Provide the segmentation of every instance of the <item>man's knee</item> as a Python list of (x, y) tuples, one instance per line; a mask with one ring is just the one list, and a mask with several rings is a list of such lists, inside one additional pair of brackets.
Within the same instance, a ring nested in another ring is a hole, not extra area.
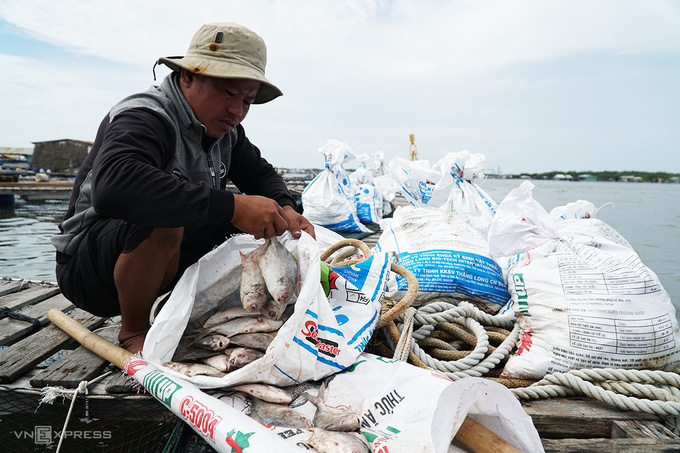
[(156, 228), (152, 231), (147, 240), (157, 246), (163, 247), (167, 250), (179, 250), (183, 238), (184, 228), (180, 227), (176, 228)]

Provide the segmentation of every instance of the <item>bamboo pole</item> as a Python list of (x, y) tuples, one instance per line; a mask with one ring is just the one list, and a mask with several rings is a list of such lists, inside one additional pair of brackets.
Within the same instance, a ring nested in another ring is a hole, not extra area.
[(53, 308), (47, 312), (47, 319), (88, 349), (122, 369), (123, 369), (133, 354), (117, 345), (110, 342), (91, 331), (59, 310)]

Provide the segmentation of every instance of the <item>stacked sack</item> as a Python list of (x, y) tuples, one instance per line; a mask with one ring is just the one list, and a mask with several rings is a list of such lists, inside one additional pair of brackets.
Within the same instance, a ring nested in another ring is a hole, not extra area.
[[(389, 165), (393, 177), (400, 176), (401, 191), (413, 206), (397, 208), (391, 220), (384, 220), (381, 224), (383, 231), (375, 250), (397, 254), (398, 263), (412, 272), (417, 279), (419, 287), (416, 304), (443, 297), (469, 300), (488, 313), (497, 313), (510, 298), (500, 267), (489, 254), (486, 234), (495, 211), (495, 202), (470, 180), (481, 178), (484, 155), (473, 155), (467, 151), (459, 153), (450, 153), (431, 168), (426, 161), (411, 162), (397, 157)], [(439, 209), (425, 206), (434, 190), (440, 190), (451, 186), (451, 193), (446, 203)], [(399, 275), (389, 281), (389, 297), (397, 298), (403, 297), (408, 285)], [(469, 161), (471, 168), (465, 172)]]
[(377, 224), (383, 218), (383, 198), (374, 183), (374, 175), (375, 171), (368, 167), (367, 163), (370, 157), (366, 154), (361, 154), (356, 157), (360, 164), (355, 171), (350, 174), (350, 180), (355, 188), (355, 195), (357, 211), (357, 216), (362, 223), (369, 224)]
[(325, 169), (306, 187), (301, 196), (303, 207), (303, 214), (310, 222), (340, 233), (361, 233), (370, 234), (371, 230), (362, 224), (357, 214), (357, 209), (355, 188), (351, 181), (342, 163), (350, 156), (355, 156), (348, 145), (337, 140), (329, 139), (324, 146), (317, 150), (324, 155)]
[(549, 373), (585, 368), (662, 369), (675, 371), (680, 363), (680, 336), (673, 305), (655, 273), (645, 266), (627, 241), (609, 225), (594, 217), (597, 211), (593, 205), (583, 200), (555, 209), (549, 214), (532, 197), (533, 184), (527, 181), (512, 191), (498, 207), (489, 232), (489, 250), (503, 267), (512, 301), (512, 307), (521, 328), (521, 342), (517, 353), (509, 358), (502, 376), (511, 378), (540, 379)]

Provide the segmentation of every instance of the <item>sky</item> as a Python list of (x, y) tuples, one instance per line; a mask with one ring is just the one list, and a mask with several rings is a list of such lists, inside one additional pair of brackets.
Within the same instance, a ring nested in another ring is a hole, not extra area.
[[(518, 174), (557, 171), (661, 171), (680, 174), (680, 0), (489, 0), (329, 0), (167, 1), (0, 0), (0, 147), (32, 147), (33, 142), (66, 139), (93, 141), (97, 127), (112, 106), (125, 96), (159, 84), (170, 71), (164, 66), (152, 67), (159, 57), (184, 54), (195, 31), (204, 23), (237, 22), (260, 34), (268, 46), (267, 76), (285, 95), (267, 104), (253, 106), (243, 124), (251, 140), (273, 166), (289, 168), (323, 168), (323, 157), (318, 151), (330, 138), (344, 142), (357, 154), (385, 153), (385, 163), (398, 156), (409, 158), (409, 134), (414, 134), (419, 158), (433, 165), (447, 153), (465, 150), (485, 155), (487, 171)], [(344, 162), (347, 168), (357, 167), (357, 160)]]

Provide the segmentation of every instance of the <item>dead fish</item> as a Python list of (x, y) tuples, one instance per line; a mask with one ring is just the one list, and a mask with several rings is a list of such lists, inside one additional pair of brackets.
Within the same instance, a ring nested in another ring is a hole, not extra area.
[(176, 349), (173, 355), (172, 361), (181, 362), (199, 360), (204, 357), (214, 355), (214, 351), (209, 351), (192, 345), (193, 337), (189, 336), (183, 336), (180, 340)]
[(163, 366), (189, 377), (193, 377), (198, 375), (215, 376), (224, 376), (224, 373), (213, 367), (202, 363), (191, 363), (191, 364), (175, 362), (164, 362)]
[(308, 441), (309, 445), (313, 447), (320, 453), (369, 453), (368, 447), (360, 437), (360, 435), (353, 433), (333, 431), (329, 431), (318, 428), (312, 428), (312, 435)]
[(361, 423), (359, 414), (349, 408), (333, 407), (326, 405), (324, 401), (325, 385), (322, 384), (319, 390), (319, 395), (315, 396), (311, 395), (306, 392), (301, 393), (304, 397), (314, 404), (317, 408), (313, 421), (315, 427), (332, 431), (359, 431)]
[(266, 425), (270, 425), (293, 428), (312, 428), (312, 423), (308, 418), (286, 405), (280, 404), (276, 404), (263, 401), (256, 398), (250, 398), (251, 404), (251, 409), (250, 416), (255, 420)]
[(190, 345), (181, 349), (179, 347), (173, 356), (173, 361), (177, 362), (198, 361), (203, 359), (209, 357), (216, 355), (216, 351), (213, 351), (206, 349)]
[(197, 347), (211, 351), (222, 351), (227, 348), (230, 343), (229, 337), (221, 334), (213, 334), (200, 338), (199, 338), (192, 342), (191, 345), (197, 346)]
[(211, 356), (201, 359), (202, 362), (224, 372), (230, 372), (236, 369), (241, 368), (250, 363), (262, 357), (265, 353), (252, 349), (239, 347), (237, 348), (229, 348), (221, 353), (211, 355)]
[(204, 337), (210, 334), (221, 334), (230, 337), (242, 333), (271, 332), (277, 330), (283, 323), (283, 321), (267, 319), (261, 316), (253, 318), (241, 318), (233, 319), (222, 324), (205, 329), (197, 329), (198, 338)]
[(258, 350), (264, 352), (275, 337), (275, 333), (265, 332), (260, 332), (256, 333), (250, 333), (238, 334), (230, 337), (230, 344), (232, 345), (245, 347)]
[(229, 364), (231, 370), (235, 369), (240, 368), (264, 356), (263, 352), (253, 349), (241, 347), (232, 349), (229, 358)]
[(230, 358), (228, 354), (223, 353), (215, 355), (201, 359), (203, 363), (212, 367), (222, 372), (227, 372), (231, 371), (231, 368), (229, 360)]
[(239, 391), (250, 395), (260, 400), (272, 403), (283, 404), (290, 404), (292, 401), (292, 395), (288, 392), (280, 388), (274, 386), (263, 384), (244, 384), (231, 387), (227, 390), (235, 391)]
[(254, 317), (261, 314), (257, 312), (251, 312), (240, 306), (235, 306), (218, 312), (213, 315), (205, 322), (203, 327), (208, 328), (222, 324), (233, 319), (244, 317)]
[(296, 260), (288, 250), (274, 237), (267, 240), (270, 244), (259, 258), (259, 264), (267, 289), (277, 304), (283, 304), (285, 310), (285, 306), (295, 293), (298, 280), (298, 268)]
[(280, 303), (276, 301), (271, 297), (267, 299), (261, 311), (263, 316), (269, 319), (279, 320), (283, 314), (287, 306), (287, 303)]
[(259, 312), (266, 301), (267, 295), (267, 287), (259, 264), (259, 260), (269, 247), (269, 243), (267, 241), (253, 251), (247, 254), (240, 253), (242, 264), (240, 291), (240, 297), (243, 308), (249, 312)]

